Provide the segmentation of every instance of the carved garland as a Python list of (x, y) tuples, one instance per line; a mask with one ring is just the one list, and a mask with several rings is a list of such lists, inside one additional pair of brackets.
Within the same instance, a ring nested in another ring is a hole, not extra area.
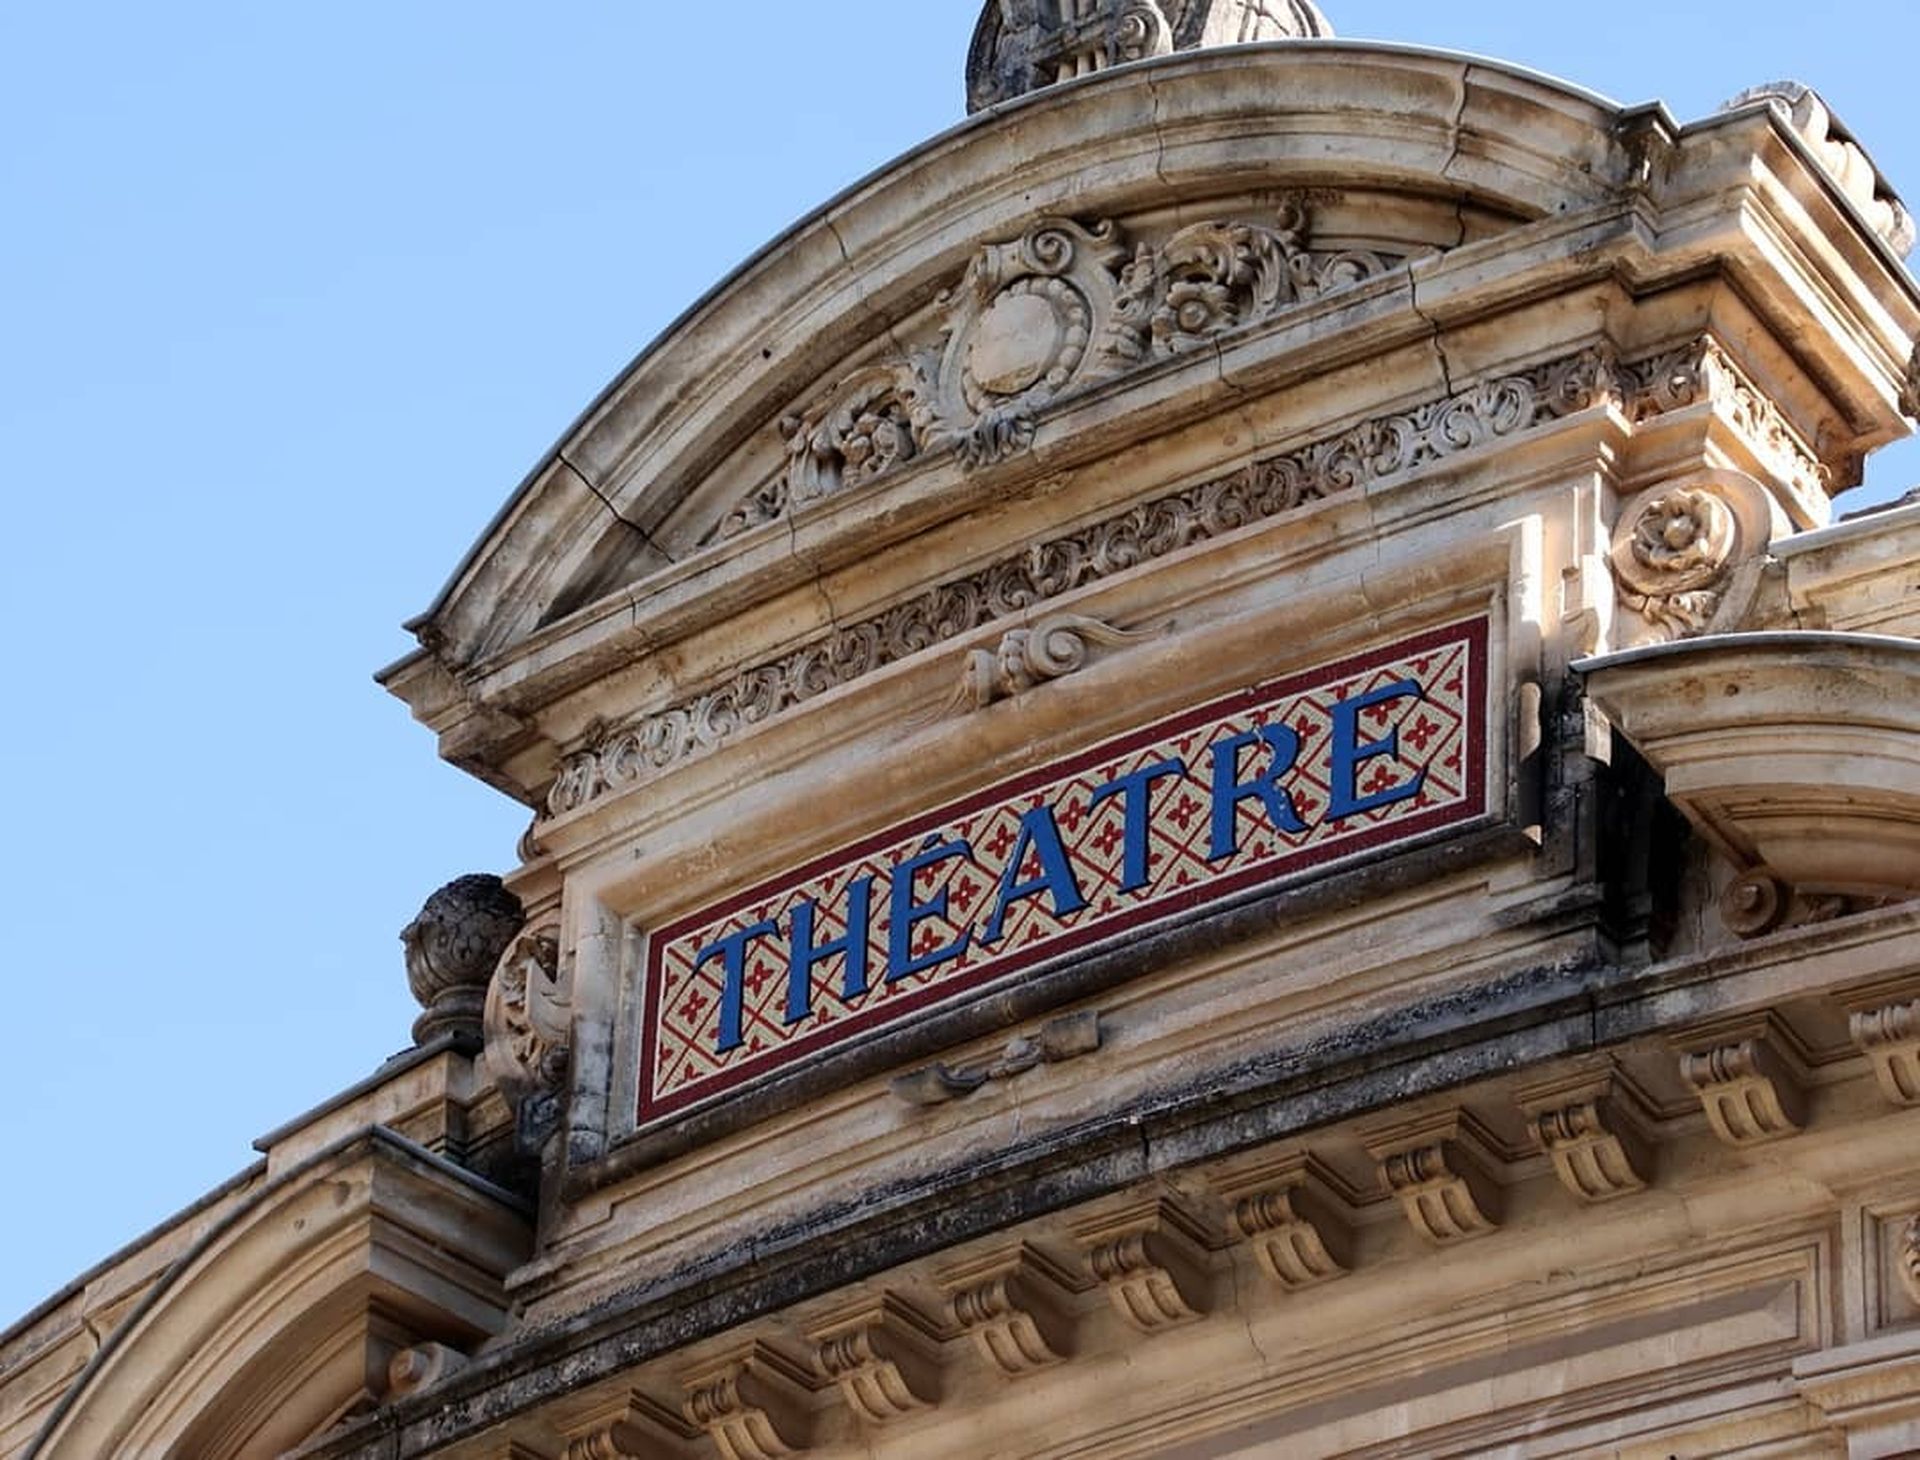
[(752, 667), (706, 694), (618, 727), (598, 727), (564, 761), (546, 802), (549, 816), (563, 816), (719, 747), (750, 726), (912, 655), (1131, 568), (1332, 496), (1342, 495), (1599, 404), (1618, 395), (1615, 369), (1599, 351), (1590, 350), (1518, 374), (1483, 383), (1413, 410), (1369, 421), (1329, 440), (1243, 467), (1227, 475), (1157, 499), (1067, 536), (1048, 540), (976, 573), (938, 586), (882, 614), (835, 631), (771, 662)]
[(957, 286), (937, 298), (941, 324), (931, 342), (909, 349), (903, 362), (863, 365), (810, 407), (781, 421), (788, 465), (774, 481), (738, 503), (712, 535), (724, 540), (804, 505), (873, 479), (920, 456), (952, 447), (970, 468), (1001, 460), (1029, 446), (1039, 414), (1061, 399), (1152, 361), (1207, 347), (1216, 337), (1262, 323), (1300, 304), (1383, 273), (1406, 260), (1370, 250), (1310, 250), (1311, 201), (1298, 195), (1283, 202), (1273, 222), (1207, 222), (1182, 229), (1157, 248), (1142, 241), (1129, 248), (1122, 227), (1108, 220), (1086, 225), (1066, 218), (1043, 218), (1018, 239), (983, 247)]

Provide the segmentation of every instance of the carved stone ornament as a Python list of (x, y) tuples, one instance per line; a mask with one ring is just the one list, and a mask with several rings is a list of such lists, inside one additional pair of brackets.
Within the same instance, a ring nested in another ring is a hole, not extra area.
[(1221, 1194), (1229, 1199), (1231, 1226), (1249, 1245), (1265, 1273), (1286, 1291), (1300, 1291), (1346, 1275), (1353, 1265), (1351, 1230), (1320, 1169), (1310, 1157), (1299, 1156), (1216, 1182)]
[(1331, 36), (1333, 30), (1311, 0), (989, 0), (974, 33), (967, 66), (968, 111), (974, 112), (1042, 88), (1132, 61), (1217, 45)]
[(659, 1460), (688, 1453), (687, 1443), (699, 1433), (677, 1413), (640, 1392), (615, 1393), (582, 1405), (568, 1405), (569, 1412), (555, 1418), (555, 1426), (566, 1439), (566, 1460)]
[(890, 1083), (894, 1094), (910, 1104), (930, 1107), (950, 1103), (968, 1096), (990, 1082), (1015, 1078), (1045, 1064), (1057, 1064), (1098, 1051), (1103, 1043), (1099, 1016), (1096, 1011), (1086, 1011), (1050, 1020), (1034, 1035), (1015, 1037), (997, 1059), (981, 1064), (953, 1068), (939, 1063), (897, 1077)]
[(774, 1460), (804, 1451), (812, 1439), (811, 1386), (804, 1368), (757, 1340), (721, 1356), (686, 1377), (685, 1417), (696, 1429), (706, 1432), (724, 1460)]
[(1032, 626), (1008, 631), (994, 651), (976, 650), (967, 657), (958, 702), (969, 709), (982, 709), (999, 700), (1016, 697), (1044, 683), (1075, 673), (1086, 665), (1092, 645), (1117, 646), (1147, 637), (1114, 628), (1098, 620), (1075, 614), (1056, 614)]
[(1824, 170), (1858, 210), (1869, 226), (1902, 258), (1912, 251), (1916, 237), (1915, 222), (1905, 206), (1884, 180), (1871, 160), (1816, 92), (1801, 82), (1779, 81), (1746, 90), (1727, 103), (1724, 111), (1763, 102), (1771, 106), (1792, 125)]
[(596, 726), (565, 755), (545, 802), (549, 817), (563, 817), (721, 747), (746, 730), (842, 685), (1001, 619), (1023, 617), (1037, 606), (1172, 553), (1367, 487), (1611, 401), (1629, 407), (1620, 372), (1604, 353), (1591, 349), (1514, 375), (1488, 380), (1411, 410), (1371, 420), (1330, 438), (1250, 463), (1204, 483), (1143, 503), (1063, 537), (1037, 543), (970, 575), (944, 583), (876, 617), (834, 629), (779, 658), (747, 668), (706, 693), (615, 726)]
[(557, 924), (547, 923), (514, 937), (502, 956), (488, 988), (484, 1013), (487, 1064), (502, 1092), (517, 1114), (523, 1149), (536, 1150), (558, 1125), (559, 1104), (570, 1063), (572, 1001), (570, 961), (563, 965)]
[(1892, 1103), (1905, 1107), (1920, 1106), (1920, 999), (1908, 999), (1851, 1010), (1849, 1021), (1850, 1034), (1857, 1046), (1869, 1056), (1883, 1094)]
[(1149, 1201), (1075, 1229), (1085, 1247), (1088, 1272), (1106, 1291), (1114, 1310), (1127, 1324), (1144, 1333), (1153, 1334), (1200, 1319), (1208, 1310), (1205, 1248), (1196, 1222), (1168, 1201)]
[(480, 1037), (487, 989), (493, 969), (524, 920), (521, 904), (496, 875), (480, 874), (461, 877), (435, 892), (401, 934), (410, 989), (424, 1010), (412, 1028), (417, 1044), (448, 1032)]
[(937, 325), (931, 338), (907, 344), (901, 362), (866, 364), (835, 384), (820, 400), (781, 421), (787, 461), (781, 477), (736, 504), (712, 535), (721, 540), (874, 478), (924, 455), (951, 448), (971, 467), (1002, 461), (1030, 445), (1039, 414), (1066, 396), (1151, 361), (1210, 346), (1217, 337), (1269, 320), (1291, 307), (1383, 273), (1405, 260), (1365, 250), (1314, 251), (1310, 246), (1312, 201), (1298, 195), (1284, 200), (1271, 220), (1206, 222), (1182, 229), (1160, 245), (1129, 241), (1118, 223), (1040, 218), (1021, 237), (982, 248), (959, 283), (936, 300)]
[(1584, 1072), (1521, 1088), (1516, 1096), (1534, 1137), (1548, 1154), (1563, 1186), (1582, 1202), (1597, 1204), (1645, 1191), (1652, 1168), (1652, 1149), (1637, 1103), (1625, 1099), (1612, 1072)]
[(1379, 1165), (1383, 1185), (1399, 1202), (1409, 1222), (1419, 1234), (1435, 1244), (1447, 1245), (1494, 1231), (1502, 1219), (1501, 1190), (1490, 1173), (1484, 1140), (1479, 1138), (1468, 1117), (1458, 1113), (1443, 1113), (1379, 1131), (1365, 1142)]
[(1829, 922), (1871, 905), (1873, 900), (1830, 893), (1801, 893), (1769, 868), (1764, 866), (1745, 871), (1731, 881), (1719, 899), (1719, 912), (1724, 925), (1739, 938), (1753, 939), (1778, 931)]
[(1717, 1036), (1703, 1032), (1680, 1060), (1681, 1077), (1697, 1093), (1711, 1128), (1724, 1143), (1736, 1147), (1749, 1147), (1799, 1134), (1807, 1122), (1805, 1096), (1798, 1074), (1778, 1047), (1779, 1036), (1770, 1020), (1749, 1028), (1729, 1029)]
[(970, 1336), (983, 1356), (1003, 1375), (1014, 1379), (1056, 1365), (1072, 1355), (1074, 1346), (1072, 1294), (1083, 1285), (1044, 1254), (1022, 1242), (947, 1270), (941, 1276), (954, 1322)]
[(905, 1301), (888, 1293), (826, 1320), (809, 1330), (819, 1368), (837, 1385), (847, 1405), (863, 1423), (879, 1426), (935, 1406), (940, 1396), (940, 1332), (930, 1320)]
[(1673, 412), (1709, 405), (1723, 413), (1767, 464), (1770, 472), (1805, 499), (1822, 499), (1842, 485), (1818, 451), (1801, 436), (1771, 399), (1743, 372), (1715, 337), (1704, 336), (1626, 367), (1626, 402), (1629, 418), (1637, 424)]
[(1771, 537), (1769, 509), (1763, 487), (1737, 473), (1713, 470), (1644, 491), (1625, 506), (1616, 528), (1610, 557), (1622, 604), (1643, 621), (1641, 631), (1622, 631), (1620, 647), (1690, 637), (1713, 630), (1735, 627), (1751, 606), (1758, 588), (1760, 560)]
[(1910, 419), (1920, 420), (1920, 343), (1916, 345), (1910, 357), (1899, 401), (1899, 410)]

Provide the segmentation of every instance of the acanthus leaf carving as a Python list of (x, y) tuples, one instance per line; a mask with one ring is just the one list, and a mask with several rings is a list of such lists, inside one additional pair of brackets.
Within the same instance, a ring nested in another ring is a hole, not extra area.
[(1480, 383), (1429, 404), (1363, 423), (1331, 438), (1247, 464), (1210, 481), (1155, 499), (1070, 534), (1035, 544), (967, 576), (941, 584), (870, 619), (831, 631), (773, 661), (754, 665), (702, 694), (618, 726), (595, 725), (564, 756), (545, 803), (549, 818), (569, 815), (723, 745), (742, 732), (817, 696), (908, 657), (1166, 555), (1578, 413), (1618, 398), (1620, 375), (1607, 353), (1591, 348), (1518, 374)]
[(558, 922), (548, 921), (520, 933), (503, 952), (488, 988), (483, 1020), (487, 1065), (516, 1114), (519, 1146), (525, 1153), (536, 1153), (558, 1126), (561, 1097), (571, 1063), (571, 959), (562, 958)]
[(1019, 238), (982, 247), (959, 283), (935, 301), (940, 320), (932, 341), (909, 347), (900, 362), (865, 365), (835, 384), (818, 402), (781, 420), (787, 464), (776, 480), (748, 494), (726, 515), (712, 537), (723, 539), (875, 478), (926, 454), (952, 448), (970, 470), (1001, 462), (1029, 448), (1041, 414), (1061, 398), (1147, 362), (1174, 356), (1395, 267), (1404, 259), (1360, 248), (1314, 252), (1309, 246), (1312, 200), (1298, 195), (1284, 200), (1274, 222), (1214, 221), (1183, 227), (1159, 247), (1141, 241), (1130, 248), (1118, 223), (1040, 218)]
[(1029, 627), (1009, 630), (994, 650), (975, 650), (967, 656), (958, 703), (976, 711), (1002, 699), (1016, 697), (1044, 684), (1077, 672), (1086, 665), (1093, 645), (1112, 647), (1140, 640), (1146, 635), (1124, 631), (1084, 615), (1054, 614)]

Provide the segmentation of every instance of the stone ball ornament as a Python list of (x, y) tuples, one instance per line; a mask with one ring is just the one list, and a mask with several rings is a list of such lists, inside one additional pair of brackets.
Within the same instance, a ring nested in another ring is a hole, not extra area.
[(444, 1033), (481, 1037), (487, 987), (497, 963), (525, 921), (521, 903), (496, 875), (474, 874), (457, 878), (429, 896), (418, 915), (401, 932), (410, 989), (424, 1009), (412, 1028), (415, 1041), (421, 1045)]

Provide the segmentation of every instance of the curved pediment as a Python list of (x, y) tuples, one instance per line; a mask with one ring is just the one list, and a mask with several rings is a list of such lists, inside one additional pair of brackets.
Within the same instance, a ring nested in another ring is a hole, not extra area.
[[(1592, 206), (1610, 197), (1632, 167), (1610, 108), (1574, 90), (1454, 58), (1374, 47), (1282, 44), (1197, 53), (1099, 76), (967, 124), (861, 184), (751, 260), (644, 353), (535, 472), (418, 628), (450, 665), (467, 669), (594, 600), (689, 558), (796, 490), (802, 495), (883, 469), (906, 455), (950, 446), (982, 459), (1019, 449), (1027, 418), (1072, 394), (1180, 352), (1222, 326), (1248, 329), (1288, 307), (1504, 227)], [(1001, 274), (1026, 302), (995, 307), (992, 283)], [(1054, 264), (1031, 252), (1073, 239), (1072, 256)], [(967, 374), (978, 352), (998, 349), (1002, 367)]]

